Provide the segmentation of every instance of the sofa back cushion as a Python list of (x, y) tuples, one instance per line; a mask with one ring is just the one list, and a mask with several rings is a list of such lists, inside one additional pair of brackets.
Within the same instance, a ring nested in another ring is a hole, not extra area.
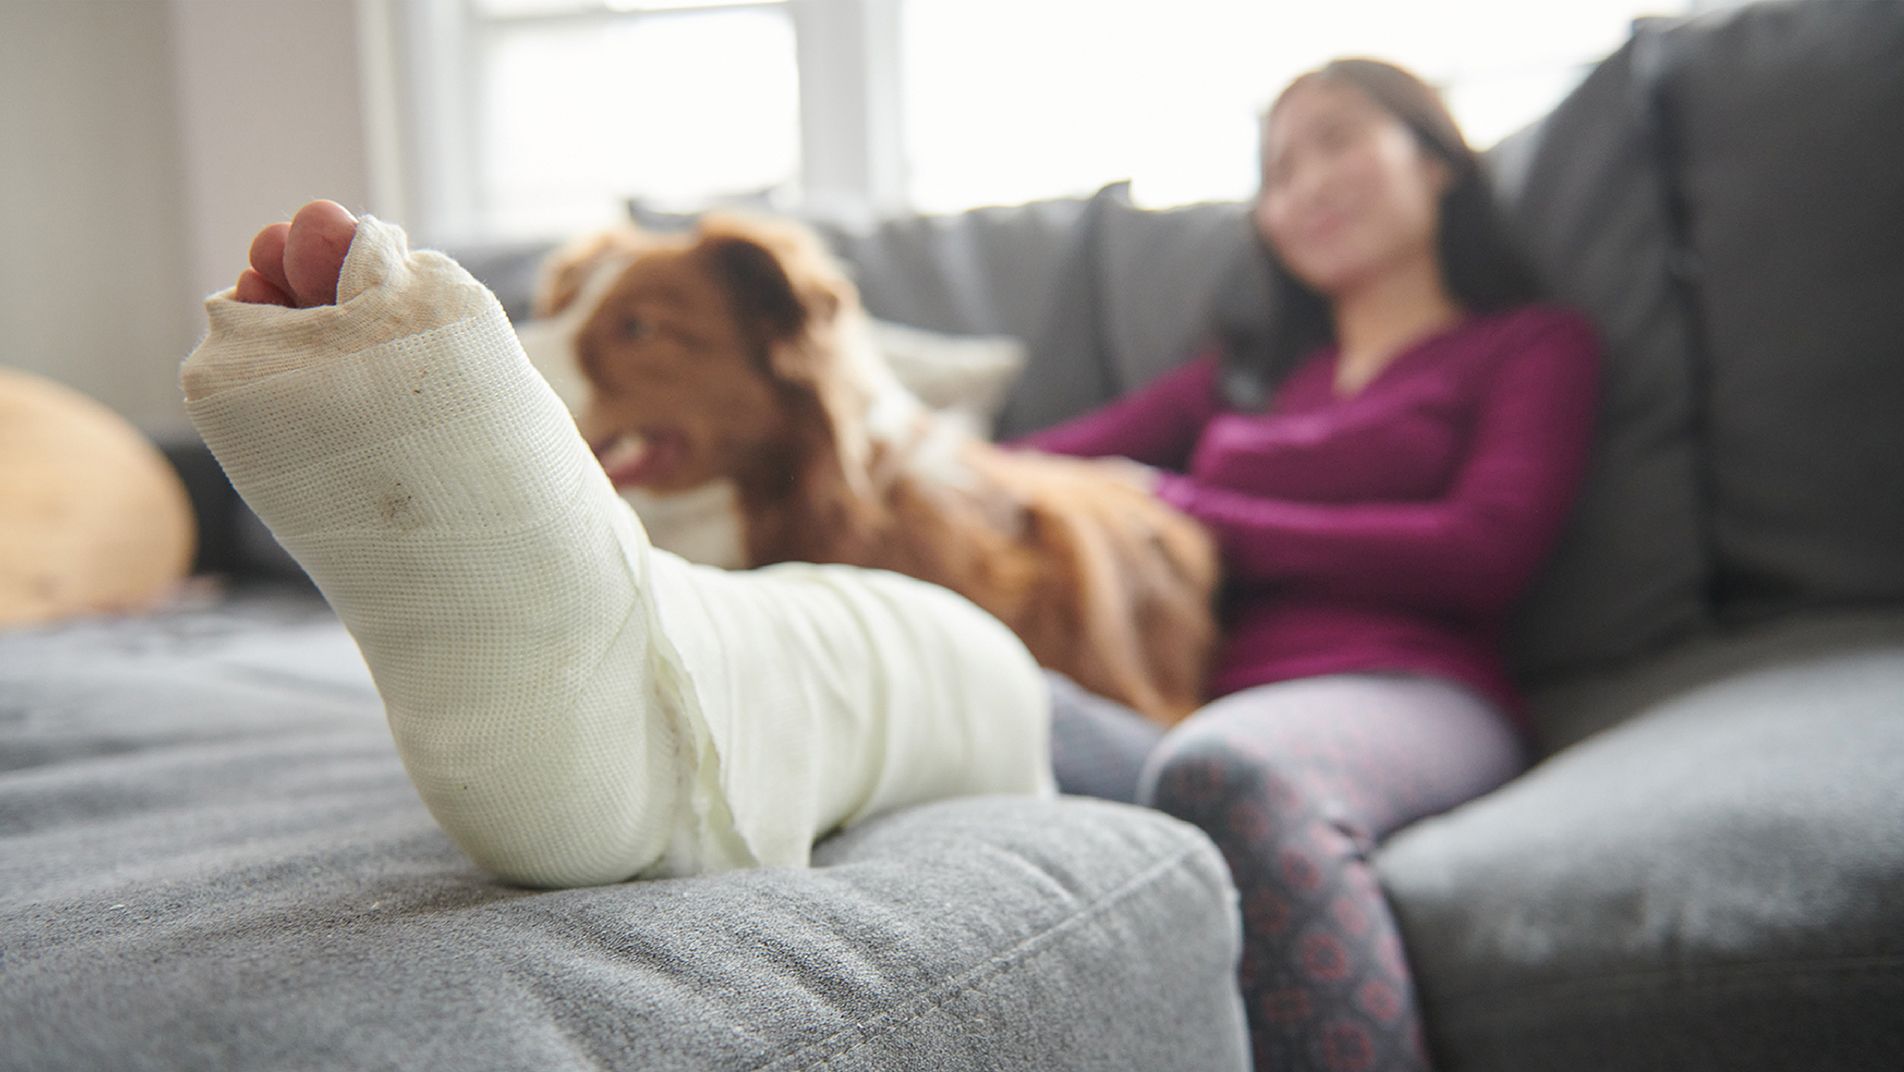
[(1603, 62), (1542, 121), (1498, 146), (1489, 157), (1504, 211), (1554, 298), (1586, 311), (1600, 332), (1602, 344), (1601, 408), (1590, 471), (1562, 543), (1522, 604), (1508, 638), (1510, 660), (1522, 678), (1536, 680), (1635, 655), (1695, 626), (1705, 618), (1704, 589), (1711, 567), (1702, 543), (1694, 428), (1694, 389), (1687, 353), (1689, 314), (1673, 278), (1661, 180), (1636, 101), (1635, 40)]
[(1013, 336), (1025, 342), (1030, 356), (1023, 375), (1009, 390), (995, 428), (1000, 437), (1014, 436), (1088, 410), (1116, 392), (1098, 342), (1089, 252), (1095, 205), (1086, 199), (1058, 199), (1017, 206), (984, 208), (946, 216), (894, 217), (863, 228), (829, 228), (832, 247), (849, 264), (867, 310), (884, 320), (956, 334)]
[[(1208, 343), (1226, 311), (1217, 307), (1226, 300), (1254, 251), (1255, 241), (1246, 203), (1212, 202), (1157, 209), (1141, 208), (1132, 202), (1128, 182), (1105, 187), (1094, 201), (1093, 250), (1099, 331), (1106, 361), (1119, 394), (1136, 389), (1188, 360)], [(1251, 278), (1258, 296), (1262, 297), (1263, 281)]]
[(1841, 0), (1831, 3), (1768, 3), (1681, 23), (1659, 34), (1657, 101), (1670, 179), (1684, 209), (1677, 235), (1697, 272), (1696, 298), (1702, 338), (1694, 351), (1700, 385), (1720, 612), (1730, 618), (1754, 618), (1814, 606), (1904, 599), (1904, 5), (1891, 0)]

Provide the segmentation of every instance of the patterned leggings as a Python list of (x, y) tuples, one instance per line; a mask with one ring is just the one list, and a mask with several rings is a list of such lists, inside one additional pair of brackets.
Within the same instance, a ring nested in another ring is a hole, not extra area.
[(1369, 860), (1376, 844), (1397, 828), (1485, 793), (1523, 770), (1522, 738), (1496, 707), (1460, 686), (1428, 676), (1356, 673), (1254, 687), (1213, 702), (1167, 733), (1132, 712), (1053, 674), (1053, 755), (1059, 786), (1069, 792), (1150, 805), (1204, 829), (1223, 851), (1240, 892), (1244, 938), (1239, 980), (1251, 1029), (1256, 1068), (1264, 1072), (1303, 1070), (1424, 1070), (1430, 1066), (1400, 937)]

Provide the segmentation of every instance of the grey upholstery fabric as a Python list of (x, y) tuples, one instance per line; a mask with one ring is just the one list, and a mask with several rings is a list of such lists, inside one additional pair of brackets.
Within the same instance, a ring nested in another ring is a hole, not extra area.
[(559, 244), (555, 239), (541, 241), (528, 241), (460, 246), (447, 251), (495, 294), (512, 322), (520, 324), (530, 319), (533, 300), (542, 262)]
[(0, 1069), (422, 1068), (497, 1069), (1240, 1069), (1248, 1066), (1234, 975), (1238, 939), (1233, 890), (1217, 851), (1198, 831), (1155, 813), (1079, 799), (976, 798), (929, 805), (872, 821), (823, 843), (814, 867), (550, 892), (508, 888), (473, 870), (433, 824), (402, 773), (361, 660), (323, 604), (310, 596), (239, 602), (154, 619), (0, 635)]
[(1694, 436), (1694, 393), (1688, 356), (1689, 314), (1669, 275), (1670, 244), (1661, 178), (1643, 130), (1634, 69), (1635, 45), (1631, 43), (1598, 66), (1576, 90), (1542, 121), (1498, 146), (1489, 157), (1497, 187), (1515, 232), (1556, 299), (1587, 311), (1600, 333), (1603, 347), (1602, 400), (1591, 469), (1563, 541), (1522, 603), (1507, 635), (1509, 660), (1521, 676), (1538, 679), (1648, 651), (1705, 620), (1704, 589), (1712, 567), (1704, 544)]
[(1213, 203), (1154, 210), (1138, 208), (1130, 200), (1128, 184), (1118, 184), (1105, 190), (1094, 236), (1094, 255), (1104, 350), (1114, 374), (1116, 395), (1140, 387), (1190, 358), (1200, 346), (1209, 344), (1219, 316), (1215, 307), (1238, 272), (1238, 264), (1254, 241), (1246, 204)]
[(1116, 393), (1100, 344), (1092, 269), (1092, 237), (1102, 212), (1100, 199), (1061, 199), (1018, 206), (985, 208), (955, 215), (888, 219), (860, 229), (834, 231), (833, 246), (850, 265), (868, 311), (884, 319), (950, 333), (1011, 335), (1025, 341), (1030, 351), (1026, 370), (1009, 391), (997, 424), (997, 435), (1007, 438), (1085, 411)]
[(1019, 206), (986, 208), (953, 215), (893, 217), (858, 227), (828, 229), (836, 249), (849, 263), (868, 309), (882, 318), (948, 333), (1005, 333), (1032, 340), (1044, 327), (1049, 304), (1063, 270), (1065, 249), (1083, 219), (1086, 201), (1058, 200)]
[(1687, 206), (1687, 246), (1699, 269), (1697, 293), (1703, 325), (1709, 462), (1724, 611), (1752, 617), (1801, 607), (1904, 598), (1904, 140), (1904, 5), (1891, 0), (1835, 0), (1829, 3), (1768, 3), (1683, 23), (1662, 34), (1659, 97), (1668, 131), (1674, 180)]
[(1379, 870), (1397, 908), (1436, 1051), (1445, 1072), (1716, 1068), (1744, 1071), (1895, 1069), (1904, 1044), (1904, 807), (1904, 610), (1861, 618), (1801, 619), (1684, 648), (1640, 671), (1576, 682), (1550, 703), (1589, 719), (1628, 720), (1555, 756), (1495, 794), (1400, 833), (1380, 854)]

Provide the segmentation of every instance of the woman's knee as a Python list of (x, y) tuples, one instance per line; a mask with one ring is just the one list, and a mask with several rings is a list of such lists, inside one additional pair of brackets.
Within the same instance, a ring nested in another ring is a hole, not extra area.
[(1215, 835), (1219, 829), (1241, 827), (1257, 835), (1283, 818), (1306, 810), (1311, 790), (1306, 770), (1290, 757), (1264, 751), (1251, 742), (1223, 732), (1218, 728), (1185, 725), (1165, 737), (1150, 755), (1139, 781), (1139, 798), (1145, 804), (1199, 825)]
[(1521, 769), (1519, 738), (1506, 718), (1484, 700), (1443, 681), (1408, 676), (1338, 675), (1258, 687), (1217, 700), (1171, 732), (1156, 748), (1140, 782), (1141, 800), (1171, 813), (1210, 809), (1217, 794), (1231, 800), (1244, 792), (1283, 809), (1314, 811), (1331, 824), (1359, 838), (1384, 837), (1399, 826), (1487, 791)]

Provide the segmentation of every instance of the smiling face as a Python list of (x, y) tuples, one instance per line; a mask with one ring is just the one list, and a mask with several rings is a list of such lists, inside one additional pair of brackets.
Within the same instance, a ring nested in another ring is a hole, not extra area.
[(1292, 85), (1267, 117), (1262, 136), (1262, 183), (1252, 216), (1260, 233), (1295, 277), (1327, 298), (1342, 295), (1400, 263), (1435, 253), (1440, 199), (1452, 180), (1448, 165), (1424, 149), (1409, 128), (1357, 87), (1314, 76)]

